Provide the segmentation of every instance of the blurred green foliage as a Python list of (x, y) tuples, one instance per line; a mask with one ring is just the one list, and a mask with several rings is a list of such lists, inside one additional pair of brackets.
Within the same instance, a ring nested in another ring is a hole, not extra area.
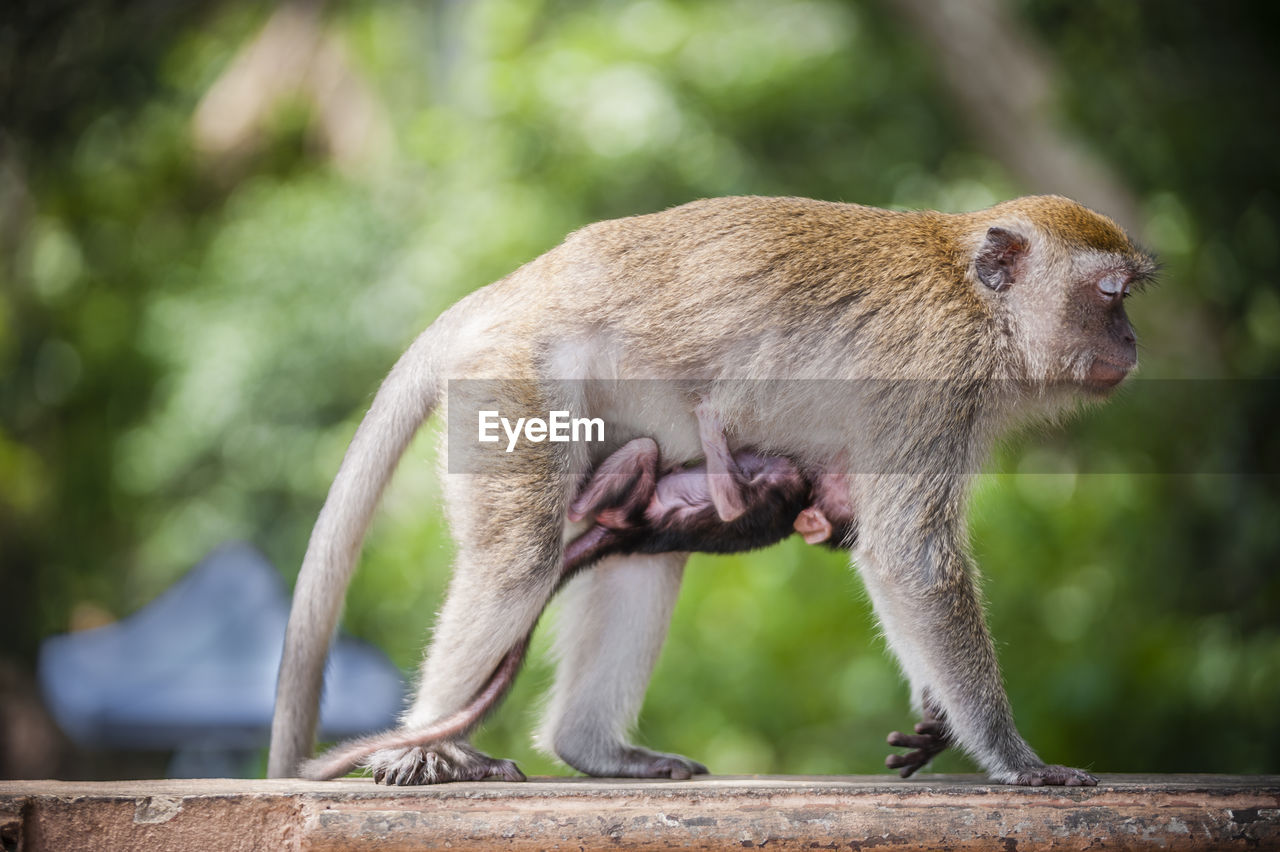
[[(341, 454), (381, 376), (416, 333), (454, 300), (541, 253), (578, 225), (725, 193), (794, 194), (888, 206), (975, 209), (1026, 189), (973, 142), (926, 48), (887, 6), (831, 0), (632, 0), (594, 4), (484, 0), (472, 3), (348, 2), (327, 11), (322, 27), (386, 137), (343, 162), (321, 132), (333, 104), (292, 96), (271, 107), (240, 150), (210, 154), (193, 141), (196, 110), (271, 12), (253, 3), (99, 5), (13, 13), (0, 35), (14, 50), (5, 74), (4, 192), (0, 196), (0, 578), (8, 611), (0, 623), (4, 652), (30, 664), (39, 638), (67, 629), (86, 608), (122, 616), (147, 602), (222, 540), (250, 539), (291, 575)], [(1280, 772), (1280, 500), (1274, 383), (1280, 356), (1277, 64), (1268, 57), (1271, 10), (1263, 5), (1028, 1), (1015, 4), (1056, 68), (1064, 125), (1107, 157), (1141, 202), (1142, 229), (1165, 264), (1163, 285), (1133, 303), (1148, 376), (1254, 380), (1217, 407), (1214, 431), (1193, 430), (1194, 402), (1172, 416), (1130, 394), (1064, 430), (1013, 440), (976, 485), (971, 529), (1013, 703), (1025, 735), (1047, 759), (1110, 771)], [(881, 772), (885, 733), (911, 723), (905, 692), (847, 559), (794, 541), (745, 558), (695, 556), (639, 728), (643, 743), (692, 755), (723, 772)], [(402, 467), (371, 533), (344, 624), (414, 668), (451, 560), (428, 436)], [(561, 770), (531, 749), (527, 731), (550, 674), (541, 630), (531, 665), (478, 744), (537, 773)], [(1192, 433), (1217, 467), (1177, 467)], [(1113, 469), (1167, 472), (1086, 474), (1094, 459), (1116, 459)], [(964, 758), (946, 754), (937, 769), (968, 772)]]

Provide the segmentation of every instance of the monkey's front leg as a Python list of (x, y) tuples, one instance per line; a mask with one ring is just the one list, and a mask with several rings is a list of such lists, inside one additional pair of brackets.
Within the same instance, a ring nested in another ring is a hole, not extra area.
[(859, 547), (855, 555), (887, 640), (916, 689), (922, 688), (941, 711), (949, 738), (970, 753), (994, 780), (1007, 784), (1094, 786), (1097, 778), (1082, 770), (1045, 764), (1018, 733), (1003, 685), (970, 566), (963, 551), (958, 506), (915, 505), (876, 508), (869, 521), (875, 540)]

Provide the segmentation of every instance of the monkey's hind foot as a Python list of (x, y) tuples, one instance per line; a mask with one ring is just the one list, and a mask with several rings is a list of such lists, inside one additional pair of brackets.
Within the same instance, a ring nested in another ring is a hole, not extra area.
[(689, 780), (693, 775), (708, 774), (707, 766), (678, 754), (657, 752), (641, 747), (620, 744), (601, 751), (570, 754), (558, 749), (560, 758), (571, 766), (588, 775), (599, 777), (640, 778), (666, 778), (674, 780)]
[(668, 778), (674, 780), (687, 780), (694, 775), (709, 773), (706, 766), (689, 758), (677, 754), (656, 752), (640, 747), (630, 747), (625, 750), (622, 756), (622, 766), (616, 774), (623, 777), (650, 778)]
[(1059, 765), (1047, 765), (1016, 771), (1006, 783), (1027, 786), (1066, 786), (1071, 787), (1096, 786), (1099, 780), (1087, 771)]
[(906, 754), (891, 754), (885, 759), (886, 766), (891, 769), (898, 769), (900, 777), (907, 778), (928, 764), (935, 756), (949, 747), (950, 741), (944, 724), (940, 719), (930, 718), (914, 725), (915, 735), (908, 735), (895, 731), (889, 734), (887, 741), (892, 746), (914, 749)]
[(694, 775), (709, 773), (707, 767), (700, 763), (678, 754), (662, 753), (639, 747), (627, 747), (619, 757), (618, 765), (604, 771), (588, 773), (593, 775), (604, 776), (641, 778), (666, 778), (674, 780), (687, 780)]
[(376, 752), (368, 758), (366, 765), (372, 770), (375, 782), (391, 786), (435, 784), (456, 781), (477, 781), (493, 778), (509, 781), (525, 781), (526, 778), (513, 761), (492, 758), (464, 742), (443, 742), (425, 746), (418, 746), (406, 749), (388, 749)]
[(651, 751), (646, 748), (635, 748), (635, 755), (630, 758), (640, 770), (635, 772), (634, 778), (668, 778), (674, 780), (688, 780), (696, 775), (707, 775), (707, 767), (682, 755), (665, 755), (661, 752)]

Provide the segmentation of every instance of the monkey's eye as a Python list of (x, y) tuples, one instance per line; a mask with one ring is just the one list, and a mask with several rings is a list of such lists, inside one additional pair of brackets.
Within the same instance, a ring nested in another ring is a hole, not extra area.
[(1112, 273), (1105, 276), (1099, 280), (1097, 285), (1100, 292), (1109, 298), (1113, 299), (1118, 296), (1128, 296), (1129, 294), (1126, 277), (1119, 274)]

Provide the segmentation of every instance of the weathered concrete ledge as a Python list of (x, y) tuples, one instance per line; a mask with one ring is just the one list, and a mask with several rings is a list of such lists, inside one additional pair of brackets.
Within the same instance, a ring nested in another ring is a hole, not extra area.
[(521, 784), (491, 782), (390, 789), (362, 779), (328, 782), (220, 780), (108, 782), (0, 781), (0, 840), (3, 850), (232, 850), (390, 850), (446, 847), (459, 850), (634, 849), (996, 849), (1007, 850), (1113, 848), (1214, 849), (1280, 849), (1280, 776), (1106, 775), (1096, 789), (1015, 788), (992, 785), (975, 776), (935, 776), (906, 781), (881, 777), (714, 777), (686, 782), (545, 778)]

